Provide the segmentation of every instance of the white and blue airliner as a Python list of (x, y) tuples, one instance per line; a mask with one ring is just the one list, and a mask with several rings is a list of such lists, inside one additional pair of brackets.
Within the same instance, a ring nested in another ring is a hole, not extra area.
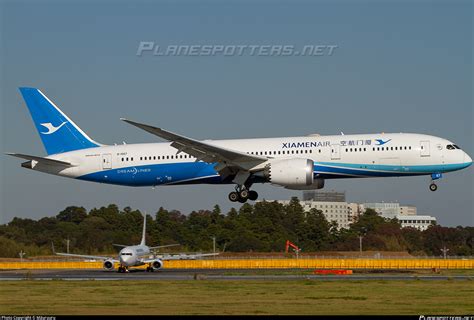
[(235, 190), (229, 193), (229, 200), (243, 202), (257, 199), (258, 195), (251, 187), (257, 183), (268, 183), (295, 190), (323, 189), (325, 179), (414, 176), (425, 175), (430, 177), (430, 191), (436, 191), (437, 187), (434, 181), (442, 177), (443, 173), (460, 170), (472, 165), (472, 158), (453, 142), (436, 136), (408, 133), (393, 133), (321, 136), (316, 134), (297, 137), (215, 140), (196, 140), (160, 128), (126, 119), (122, 120), (161, 138), (168, 142), (139, 144), (104, 145), (92, 139), (84, 132), (45, 95), (37, 88), (19, 88), (22, 94), (48, 155), (44, 157), (13, 153), (7, 154), (28, 160), (22, 167), (51, 174), (93, 182), (129, 186), (153, 186), (191, 184), (235, 184)]

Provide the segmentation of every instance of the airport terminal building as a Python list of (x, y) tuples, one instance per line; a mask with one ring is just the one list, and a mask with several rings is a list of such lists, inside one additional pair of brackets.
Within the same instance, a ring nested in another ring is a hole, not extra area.
[[(363, 212), (368, 208), (373, 209), (383, 217), (390, 219), (397, 218), (400, 222), (402, 227), (411, 227), (422, 231), (427, 229), (431, 225), (436, 224), (436, 218), (428, 215), (417, 215), (417, 208), (412, 205), (401, 205), (396, 202), (351, 203), (346, 202), (346, 192), (326, 191), (303, 191), (303, 199), (300, 203), (304, 210), (307, 211), (314, 209), (320, 210), (329, 222), (336, 222), (339, 228), (349, 228), (350, 224), (356, 221)], [(284, 205), (290, 204), (290, 200), (265, 200), (268, 201), (276, 201)]]

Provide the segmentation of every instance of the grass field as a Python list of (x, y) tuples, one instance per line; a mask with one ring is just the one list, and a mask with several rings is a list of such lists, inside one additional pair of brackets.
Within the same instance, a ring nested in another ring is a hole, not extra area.
[(474, 314), (474, 283), (468, 280), (462, 281), (447, 280), (443, 281), (327, 281), (304, 280), (294, 281), (214, 281), (200, 280), (178, 281), (52, 281), (5, 281), (0, 284), (0, 314), (75, 314), (79, 315), (96, 314), (107, 314), (114, 315), (125, 314), (186, 315), (190, 314), (219, 315), (256, 314), (302, 314), (306, 315), (329, 314)]

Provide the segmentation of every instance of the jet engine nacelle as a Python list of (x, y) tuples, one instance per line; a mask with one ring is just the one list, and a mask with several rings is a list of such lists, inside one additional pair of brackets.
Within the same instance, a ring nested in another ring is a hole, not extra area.
[(269, 160), (269, 163), (265, 167), (263, 175), (266, 179), (273, 184), (277, 184), (289, 189), (308, 187), (314, 184), (314, 162), (309, 159), (297, 159), (279, 159)]
[(308, 186), (288, 186), (284, 187), (287, 189), (296, 190), (311, 190), (320, 189), (324, 188), (325, 180), (320, 178), (315, 178), (317, 179), (314, 179), (312, 184)]
[(158, 259), (154, 260), (151, 264), (152, 268), (155, 270), (161, 269), (163, 265), (163, 262), (161, 260)]
[(106, 260), (105, 262), (104, 260), (103, 267), (105, 270), (109, 270), (110, 271), (114, 269), (114, 265), (113, 261), (109, 260)]

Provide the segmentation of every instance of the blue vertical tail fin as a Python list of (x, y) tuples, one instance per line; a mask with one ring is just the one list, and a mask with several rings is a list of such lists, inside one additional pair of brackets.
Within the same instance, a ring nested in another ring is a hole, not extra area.
[(19, 89), (25, 101), (37, 130), (41, 138), (48, 155), (83, 149), (97, 147), (102, 145), (93, 140), (85, 133), (49, 99), (38, 89), (23, 87)]

